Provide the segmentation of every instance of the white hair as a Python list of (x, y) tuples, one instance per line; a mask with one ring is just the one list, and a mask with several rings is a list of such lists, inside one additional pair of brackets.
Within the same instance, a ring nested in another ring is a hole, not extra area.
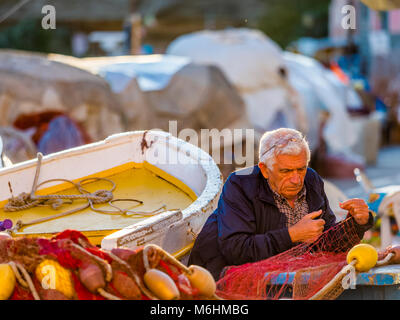
[[(275, 162), (276, 155), (280, 154), (293, 155), (297, 155), (304, 151), (306, 152), (307, 158), (307, 164), (309, 163), (311, 155), (310, 149), (308, 143), (305, 139), (300, 132), (294, 129), (286, 128), (282, 128), (274, 130), (265, 132), (260, 140), (259, 147), (259, 161), (262, 162), (271, 170), (273, 169), (273, 165)], [(281, 142), (282, 146), (279, 146)]]

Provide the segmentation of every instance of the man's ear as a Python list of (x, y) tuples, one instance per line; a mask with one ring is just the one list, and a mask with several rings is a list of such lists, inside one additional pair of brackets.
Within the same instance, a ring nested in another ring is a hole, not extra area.
[(265, 179), (268, 179), (268, 175), (269, 177), (266, 165), (262, 162), (259, 162), (258, 164), (258, 168), (259, 167), (261, 172)]

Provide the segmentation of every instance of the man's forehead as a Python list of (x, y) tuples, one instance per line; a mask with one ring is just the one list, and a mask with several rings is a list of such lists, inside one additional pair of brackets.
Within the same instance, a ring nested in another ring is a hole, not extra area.
[(302, 168), (307, 167), (307, 157), (305, 152), (301, 152), (300, 154), (296, 155), (292, 155), (280, 154), (276, 155), (276, 160), (275, 162), (276, 168), (281, 169), (298, 169)]

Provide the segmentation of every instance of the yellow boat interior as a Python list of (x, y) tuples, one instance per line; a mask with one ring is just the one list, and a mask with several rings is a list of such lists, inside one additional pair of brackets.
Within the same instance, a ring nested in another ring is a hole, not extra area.
[[(162, 211), (178, 209), (183, 210), (196, 200), (197, 196), (190, 188), (178, 179), (145, 161), (141, 163), (128, 163), (72, 181), (76, 183), (82, 180), (95, 177), (108, 179), (106, 180), (88, 180), (82, 183), (82, 188), (91, 193), (101, 189), (110, 190), (116, 185), (112, 192), (114, 201), (110, 203), (93, 204), (95, 208), (105, 212), (94, 211), (89, 207), (62, 217), (52, 218), (56, 214), (81, 207), (88, 203), (87, 199), (67, 200), (56, 210), (49, 206), (40, 206), (13, 212), (8, 212), (3, 209), (7, 201), (0, 202), (0, 220), (9, 219), (15, 224), (20, 220), (26, 225), (14, 232), (14, 236), (50, 236), (66, 229), (72, 229), (82, 231), (95, 245), (100, 245), (102, 238), (114, 232), (139, 222)], [(65, 195), (80, 194), (74, 185), (66, 181), (50, 187), (45, 186), (36, 192), (37, 195), (47, 195), (52, 194)], [(44, 218), (50, 218), (50, 220), (29, 224)], [(116, 209), (116, 207), (129, 211), (124, 213)]]

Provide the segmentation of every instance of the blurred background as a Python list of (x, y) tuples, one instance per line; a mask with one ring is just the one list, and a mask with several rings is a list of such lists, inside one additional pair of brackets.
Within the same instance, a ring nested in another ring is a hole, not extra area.
[[(1, 165), (5, 166), (36, 157), (38, 151), (46, 154), (103, 139), (112, 134), (125, 131), (157, 128), (167, 131), (171, 129), (171, 120), (176, 122), (177, 132), (187, 127), (198, 133), (203, 129), (252, 129), (254, 140), (245, 135), (221, 140), (222, 145), (208, 147), (206, 152), (222, 154), (222, 159), (216, 159), (225, 178), (234, 170), (249, 163), (243, 160), (249, 154), (257, 164), (257, 142), (263, 132), (283, 126), (295, 128), (303, 132), (310, 144), (312, 151), (311, 165), (324, 177), (332, 200), (359, 196), (367, 199), (381, 188), (400, 185), (400, 5), (396, 1), (320, 0), (86, 0), (0, 0), (0, 129), (2, 157)], [(395, 213), (389, 214), (391, 235), (399, 237)], [(376, 227), (365, 237), (372, 241), (379, 241), (380, 219)]]

